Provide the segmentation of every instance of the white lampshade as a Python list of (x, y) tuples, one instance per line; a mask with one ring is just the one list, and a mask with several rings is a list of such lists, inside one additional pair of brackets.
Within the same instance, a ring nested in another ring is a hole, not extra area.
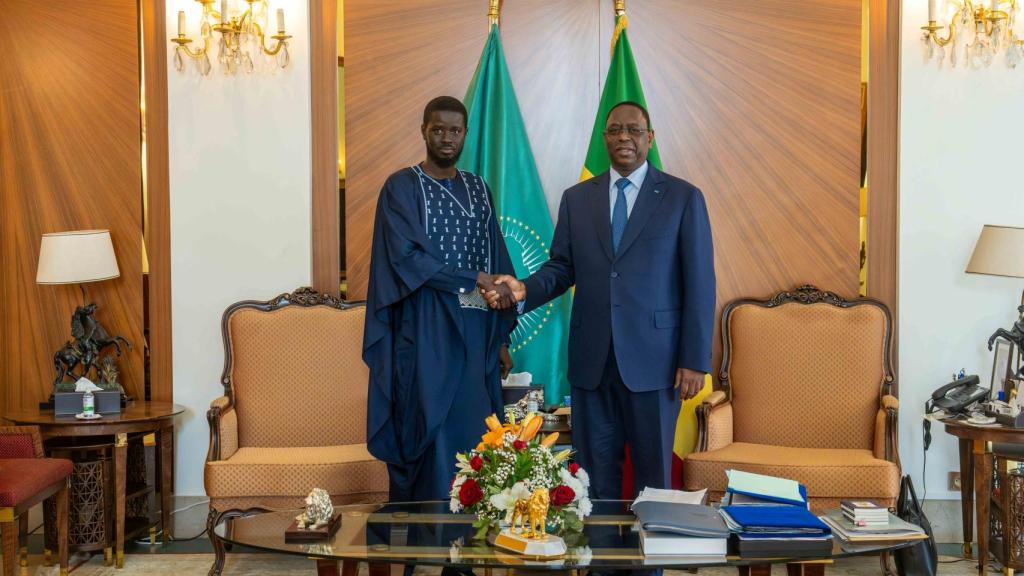
[(965, 272), (991, 275), (1024, 278), (1024, 228), (989, 225), (985, 225), (977, 241), (970, 261)]
[(66, 284), (90, 282), (111, 279), (119, 276), (119, 271), (108, 230), (83, 230), (44, 234), (42, 238), (37, 275), (37, 284)]

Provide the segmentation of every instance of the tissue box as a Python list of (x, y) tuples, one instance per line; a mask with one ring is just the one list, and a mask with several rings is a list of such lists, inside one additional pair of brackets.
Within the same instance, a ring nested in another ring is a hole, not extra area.
[[(54, 415), (74, 415), (82, 412), (82, 407), (84, 392), (55, 392), (54, 397)], [(107, 413), (121, 413), (120, 391), (95, 391), (94, 396), (95, 412), (100, 414)]]

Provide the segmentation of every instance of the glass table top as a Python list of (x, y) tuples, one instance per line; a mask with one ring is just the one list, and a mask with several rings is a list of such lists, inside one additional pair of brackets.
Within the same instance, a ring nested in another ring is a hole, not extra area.
[(331, 539), (317, 542), (285, 543), (284, 533), (300, 511), (261, 512), (246, 516), (225, 519), (214, 529), (218, 537), (235, 544), (274, 552), (329, 559), (474, 568), (524, 567), (563, 570), (585, 567), (602, 569), (683, 568), (811, 561), (859, 555), (872, 555), (916, 544), (896, 541), (846, 543), (835, 537), (831, 556), (806, 558), (754, 558), (735, 556), (644, 556), (641, 550), (634, 516), (628, 509), (629, 501), (595, 500), (592, 515), (585, 519), (582, 533), (562, 534), (568, 548), (567, 554), (556, 559), (530, 558), (494, 547), (484, 541), (471, 539), (475, 533), (472, 515), (450, 513), (447, 501), (337, 506), (336, 511), (342, 511), (341, 525)]

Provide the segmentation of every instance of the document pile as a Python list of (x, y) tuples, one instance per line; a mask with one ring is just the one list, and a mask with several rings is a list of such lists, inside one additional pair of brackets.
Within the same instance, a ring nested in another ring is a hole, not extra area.
[(729, 532), (722, 518), (715, 509), (702, 504), (707, 490), (691, 492), (645, 488), (630, 507), (637, 517), (641, 546), (645, 555), (726, 556)]
[(887, 509), (872, 501), (858, 501), (842, 500), (840, 503), (843, 516), (857, 526), (874, 527), (884, 527), (889, 525), (889, 513)]
[(883, 525), (857, 525), (842, 512), (837, 510), (831, 510), (820, 518), (832, 528), (834, 532), (842, 541), (855, 542), (913, 540), (928, 539), (927, 535), (921, 527), (907, 522), (886, 511), (889, 516), (888, 521)]
[(749, 557), (814, 557), (830, 555), (832, 548), (831, 528), (810, 511), (807, 503), (806, 488), (795, 481), (733, 470), (728, 470), (727, 505), (721, 506), (721, 514), (729, 528), (736, 535), (738, 555)]

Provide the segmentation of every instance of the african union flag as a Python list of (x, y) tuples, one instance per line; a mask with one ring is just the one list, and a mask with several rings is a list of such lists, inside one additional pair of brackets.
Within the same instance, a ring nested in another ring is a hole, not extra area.
[[(492, 190), (501, 228), (518, 277), (523, 278), (534, 272), (547, 260), (553, 225), (504, 57), (498, 25), (494, 24), (491, 29), (476, 71), (464, 99), (469, 115), (467, 136), (458, 166), (483, 177)], [(516, 372), (530, 372), (535, 382), (544, 383), (546, 403), (558, 403), (570, 392), (566, 374), (568, 321), (572, 302), (567, 294), (521, 316), (510, 346)]]

